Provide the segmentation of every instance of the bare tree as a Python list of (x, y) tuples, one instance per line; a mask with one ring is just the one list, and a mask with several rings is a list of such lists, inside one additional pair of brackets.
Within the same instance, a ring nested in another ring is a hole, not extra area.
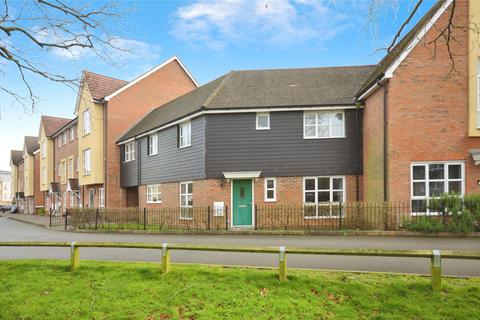
[[(22, 1), (0, 0), (4, 2), (0, 6), (0, 73), (8, 80), (0, 82), (0, 91), (9, 96), (27, 110), (35, 110), (38, 100), (31, 83), (32, 76), (37, 76), (54, 82), (72, 86), (78, 85), (78, 79), (69, 77), (65, 71), (54, 71), (54, 67), (43, 62), (45, 54), (55, 57), (68, 55), (72, 58), (76, 58), (86, 54), (98, 56), (108, 63), (116, 63), (110, 58), (108, 49), (119, 50), (125, 50), (119, 44), (118, 38), (114, 36), (112, 30), (116, 23), (123, 14), (119, 6), (113, 3), (89, 3), (81, 1), (39, 0), (26, 0)], [(8, 84), (14, 77), (10, 70), (15, 70), (16, 75), (26, 90), (13, 89)]]

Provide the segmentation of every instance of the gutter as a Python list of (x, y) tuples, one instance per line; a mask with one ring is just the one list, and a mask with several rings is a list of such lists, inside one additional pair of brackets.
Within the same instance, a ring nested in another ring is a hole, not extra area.
[(383, 167), (384, 175), (383, 184), (384, 202), (388, 202), (388, 154), (387, 150), (388, 142), (387, 144), (388, 134), (388, 116), (387, 112), (388, 110), (387, 106), (388, 100), (388, 87), (384, 84), (382, 84), (379, 79), (376, 84), (384, 89), (383, 102), (383, 120), (384, 124), (383, 129)]

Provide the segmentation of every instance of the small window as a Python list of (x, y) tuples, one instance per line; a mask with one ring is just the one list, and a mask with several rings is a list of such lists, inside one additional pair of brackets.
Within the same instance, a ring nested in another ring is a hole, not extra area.
[(105, 207), (105, 189), (103, 188), (99, 188), (99, 195), (98, 202), (98, 206), (102, 208)]
[(179, 148), (183, 148), (186, 147), (191, 146), (191, 122), (189, 121), (179, 125)]
[(151, 134), (148, 138), (149, 148), (149, 155), (154, 155), (158, 154), (158, 135), (156, 134), (152, 135)]
[(161, 185), (159, 184), (155, 185), (147, 185), (147, 203), (160, 203), (162, 202), (161, 197)]
[(124, 162), (127, 162), (135, 160), (135, 142), (131, 142), (126, 144), (125, 145), (125, 157)]
[(304, 113), (304, 139), (338, 138), (342, 138), (345, 137), (345, 133), (344, 120), (345, 117), (343, 112), (318, 112), (314, 113), (308, 112), (310, 113)]
[(275, 202), (276, 200), (276, 179), (274, 178), (265, 178), (265, 202)]
[(83, 112), (83, 131), (84, 135), (89, 134), (91, 130), (91, 119), (90, 110), (88, 109)]
[(68, 161), (68, 176), (71, 180), (73, 178), (73, 174), (74, 166), (73, 162), (74, 162), (73, 158), (69, 158)]
[(62, 135), (63, 144), (64, 146), (67, 142), (67, 132), (64, 132)]
[(257, 113), (256, 116), (256, 130), (266, 130), (270, 129), (270, 114), (268, 113)]
[(95, 190), (93, 189), (89, 189), (89, 200), (88, 204), (89, 208), (94, 208), (94, 200)]
[(180, 217), (182, 219), (193, 219), (193, 182), (181, 182), (180, 185), (180, 204), (181, 208)]
[(75, 126), (71, 127), (69, 131), (70, 133), (70, 141), (73, 141), (75, 136)]

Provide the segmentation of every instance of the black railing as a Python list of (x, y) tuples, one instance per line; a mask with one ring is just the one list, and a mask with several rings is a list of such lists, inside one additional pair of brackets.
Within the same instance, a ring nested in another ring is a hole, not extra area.
[[(432, 232), (445, 231), (461, 232), (462, 229), (454, 229), (459, 219), (447, 212), (414, 215), (409, 204), (401, 203), (380, 203), (352, 202), (350, 203), (332, 203), (317, 205), (296, 205), (270, 204), (254, 205), (252, 228), (256, 230), (281, 230), (285, 231), (298, 230), (313, 232), (324, 230), (370, 230), (393, 231), (403, 229)], [(81, 208), (69, 209), (66, 214), (50, 214), (51, 226), (69, 225), (77, 229), (122, 230), (229, 230), (231, 225), (231, 213), (227, 205), (220, 211), (216, 208), (208, 206), (203, 207), (175, 208)], [(480, 221), (473, 221), (471, 231), (480, 230)]]

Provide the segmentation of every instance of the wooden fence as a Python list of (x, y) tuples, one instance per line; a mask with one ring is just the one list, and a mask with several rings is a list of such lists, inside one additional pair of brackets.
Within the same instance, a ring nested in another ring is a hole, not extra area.
[(431, 260), (431, 283), (433, 291), (441, 289), (441, 265), (442, 259), (455, 259), (480, 260), (480, 251), (473, 251), (429, 250), (393, 250), (371, 249), (343, 249), (321, 248), (288, 248), (283, 246), (279, 247), (255, 247), (233, 246), (222, 246), (206, 245), (157, 243), (97, 242), (0, 242), (0, 247), (70, 247), (71, 257), (71, 271), (75, 271), (80, 265), (79, 248), (121, 248), (158, 249), (162, 250), (161, 272), (166, 273), (171, 269), (170, 257), (171, 250), (230, 252), (279, 254), (279, 280), (283, 281), (287, 280), (287, 254), (320, 255), (353, 256), (389, 257), (406, 258), (427, 258)]

